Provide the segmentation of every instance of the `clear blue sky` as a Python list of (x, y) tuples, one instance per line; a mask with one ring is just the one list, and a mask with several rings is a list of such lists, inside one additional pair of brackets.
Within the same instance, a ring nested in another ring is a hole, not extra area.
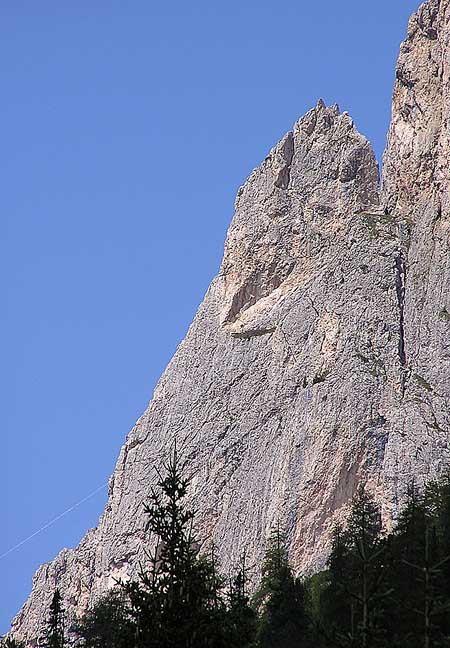
[[(385, 141), (396, 57), (410, 13), (418, 7), (417, 0), (348, 0), (315, 2), (251, 0), (156, 2), (152, 0), (74, 2), (3, 0), (0, 14), (2, 202), (1, 275), (5, 298), (0, 326), (3, 345), (1, 371), (3, 458), (0, 480), (1, 554), (104, 482), (112, 471), (125, 436), (150, 399), (154, 385), (185, 332), (219, 263), (237, 188), (296, 119), (322, 98), (349, 111), (380, 157)], [(0, 561), (0, 633), (28, 595), (34, 570), (65, 546), (75, 546), (87, 528), (94, 526), (105, 502), (106, 489), (52, 527)]]

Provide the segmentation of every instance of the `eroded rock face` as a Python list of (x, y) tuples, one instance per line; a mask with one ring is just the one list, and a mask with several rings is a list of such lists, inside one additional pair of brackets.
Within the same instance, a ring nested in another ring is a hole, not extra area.
[(389, 406), (397, 415), (391, 426), (383, 469), (386, 496), (391, 499), (392, 507), (396, 507), (407, 480), (414, 476), (420, 481), (434, 476), (449, 464), (450, 408), (450, 112), (450, 5), (449, 0), (430, 0), (409, 20), (407, 40), (402, 44), (397, 67), (392, 119), (384, 161), (382, 204), (392, 220), (402, 224), (399, 267), (399, 296), (402, 314), (403, 383), (404, 395), (399, 403), (391, 402)]
[(111, 479), (108, 505), (97, 529), (90, 531), (75, 551), (66, 550), (36, 573), (32, 595), (13, 623), (15, 634), (31, 642), (39, 633), (39, 622), (56, 586), (60, 587), (70, 614), (75, 615), (119, 577), (132, 576), (145, 539), (142, 503), (155, 477), (154, 469), (169, 453), (175, 439), (193, 477), (192, 496), (199, 511), (199, 536), (216, 541), (226, 571), (246, 546), (250, 559), (260, 560), (270, 528), (278, 520), (287, 528), (293, 563), (298, 571), (315, 570), (324, 564), (332, 523), (343, 515), (358, 483), (366, 482), (382, 503), (387, 523), (394, 513), (412, 475), (420, 480), (436, 474), (448, 463), (450, 366), (449, 235), (449, 1), (430, 0), (412, 19), (400, 56), (380, 203), (377, 165), (369, 142), (357, 132), (350, 117), (320, 102), (278, 144), (238, 192), (234, 216), (227, 237), (223, 262), (186, 336), (158, 384), (149, 407), (128, 436)]

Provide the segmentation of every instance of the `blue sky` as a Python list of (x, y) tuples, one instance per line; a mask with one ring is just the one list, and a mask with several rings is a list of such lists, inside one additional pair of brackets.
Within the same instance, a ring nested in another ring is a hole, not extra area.
[[(410, 13), (419, 6), (416, 0), (364, 2), (353, 0), (310, 2), (287, 0), (280, 5), (266, 0), (207, 0), (156, 2), (152, 0), (71, 2), (4, 0), (1, 10), (0, 64), (2, 85), (1, 153), (3, 158), (1, 271), (6, 307), (0, 322), (3, 344), (1, 380), (4, 459), (0, 479), (0, 517), (4, 528), (0, 538), (0, 555), (107, 480), (128, 431), (145, 408), (155, 383), (182, 338), (219, 264), (236, 190), (276, 142), (320, 97), (349, 111), (380, 157), (385, 142), (396, 58)], [(0, 561), (0, 632), (4, 632), (30, 590), (33, 571), (65, 546), (75, 546), (87, 529), (95, 525), (107, 497), (105, 488), (80, 507)]]

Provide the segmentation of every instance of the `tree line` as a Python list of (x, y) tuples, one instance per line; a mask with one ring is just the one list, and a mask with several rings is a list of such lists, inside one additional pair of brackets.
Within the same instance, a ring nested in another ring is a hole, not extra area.
[[(147, 530), (156, 541), (153, 549), (148, 549), (136, 579), (120, 583), (96, 602), (75, 625), (67, 628), (61, 593), (55, 590), (46, 621), (46, 630), (40, 642), (42, 648), (249, 648), (436, 648), (450, 645), (450, 474), (428, 485), (421, 491), (411, 484), (403, 509), (390, 533), (383, 532), (379, 507), (362, 487), (356, 492), (346, 524), (334, 527), (331, 551), (325, 570), (306, 578), (296, 578), (289, 562), (286, 537), (279, 525), (272, 531), (261, 567), (261, 577), (257, 591), (250, 595), (251, 572), (244, 553), (234, 573), (227, 578), (221, 574), (215, 548), (202, 555), (194, 529), (194, 511), (185, 504), (190, 481), (184, 477), (175, 452), (145, 506)], [(11, 637), (2, 642), (3, 648), (26, 648)]]

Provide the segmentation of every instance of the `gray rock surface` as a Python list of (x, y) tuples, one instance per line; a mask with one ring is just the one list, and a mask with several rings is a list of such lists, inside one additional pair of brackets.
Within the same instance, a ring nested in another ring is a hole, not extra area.
[(380, 199), (377, 164), (369, 142), (355, 130), (351, 117), (321, 103), (296, 123), (239, 190), (222, 263), (189, 330), (157, 386), (152, 401), (127, 438), (110, 483), (108, 504), (96, 530), (90, 530), (76, 550), (65, 550), (35, 574), (31, 596), (12, 624), (15, 633), (32, 643), (55, 586), (61, 588), (69, 614), (77, 615), (118, 577), (132, 576), (145, 539), (142, 503), (155, 477), (155, 468), (169, 454), (175, 439), (193, 477), (191, 496), (198, 510), (199, 535), (218, 544), (226, 571), (245, 547), (251, 560), (260, 560), (270, 528), (279, 519), (288, 531), (292, 561), (298, 571), (311, 571), (324, 564), (332, 523), (343, 515), (358, 483), (366, 483), (382, 504), (387, 525), (393, 517), (412, 477), (420, 481), (439, 473), (449, 460), (450, 336), (450, 218), (449, 171), (450, 51), (450, 0), (429, 0), (411, 19), (398, 63), (393, 108)]
[(402, 44), (396, 72), (392, 120), (383, 162), (383, 179), (382, 202), (394, 221), (402, 224), (399, 270), (402, 277), (399, 291), (402, 307), (403, 395), (398, 404), (386, 393), (386, 403), (395, 416), (389, 415), (392, 421), (383, 468), (385, 494), (395, 509), (406, 480), (414, 476), (419, 480), (433, 476), (449, 463), (450, 405), (450, 99), (450, 6), (449, 0), (430, 0), (409, 20), (407, 40)]

